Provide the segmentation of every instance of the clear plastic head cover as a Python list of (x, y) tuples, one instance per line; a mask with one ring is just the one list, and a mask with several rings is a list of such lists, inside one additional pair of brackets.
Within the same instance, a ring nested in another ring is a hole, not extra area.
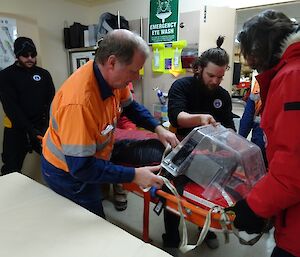
[(223, 196), (226, 200), (229, 196), (233, 202), (245, 197), (254, 185), (266, 172), (262, 154), (260, 148), (256, 145), (242, 137), (230, 129), (227, 129), (221, 125), (216, 126), (208, 125), (193, 129), (178, 146), (163, 159), (162, 166), (175, 177), (179, 175), (185, 175), (204, 188), (203, 195), (207, 200), (213, 200)]

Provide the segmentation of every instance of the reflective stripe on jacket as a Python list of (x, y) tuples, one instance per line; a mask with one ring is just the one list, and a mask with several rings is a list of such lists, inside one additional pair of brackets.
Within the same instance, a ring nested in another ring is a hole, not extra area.
[(65, 171), (69, 171), (66, 161), (65, 156), (82, 157), (86, 157), (93, 156), (105, 160), (109, 160), (111, 154), (114, 138), (113, 134), (117, 120), (121, 113), (123, 106), (126, 106), (132, 102), (132, 97), (129, 88), (119, 89), (112, 90), (112, 95), (108, 97), (104, 98), (99, 89), (98, 81), (94, 73), (93, 64), (92, 60), (71, 75), (71, 76), (62, 86), (56, 95), (52, 103), (50, 114), (50, 124), (43, 141), (43, 154), (46, 160), (56, 167)]

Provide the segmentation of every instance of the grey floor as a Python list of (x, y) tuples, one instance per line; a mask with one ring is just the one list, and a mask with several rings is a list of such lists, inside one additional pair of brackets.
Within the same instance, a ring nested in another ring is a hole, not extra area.
[[(271, 232), (263, 236), (258, 243), (253, 246), (244, 246), (239, 243), (237, 238), (232, 233), (230, 236), (230, 242), (226, 244), (224, 242), (224, 237), (222, 233), (217, 233), (220, 246), (218, 249), (214, 250), (209, 249), (204, 243), (193, 250), (185, 254), (180, 253), (178, 249), (164, 249), (172, 255), (178, 257), (198, 257), (202, 256), (221, 257), (269, 257), (274, 246), (273, 233)], [(126, 210), (122, 212), (116, 211), (111, 200), (106, 200), (103, 202), (106, 214), (108, 220), (113, 223), (139, 238), (142, 238), (142, 227), (143, 205), (143, 199), (132, 193), (128, 193), (128, 206)], [(161, 235), (164, 233), (163, 215), (157, 216), (153, 211), (154, 205), (151, 205), (150, 212), (150, 232), (151, 244), (163, 249)], [(198, 229), (196, 225), (187, 222), (190, 242), (194, 244), (196, 242), (198, 234)], [(245, 234), (241, 235), (246, 239), (251, 239)]]

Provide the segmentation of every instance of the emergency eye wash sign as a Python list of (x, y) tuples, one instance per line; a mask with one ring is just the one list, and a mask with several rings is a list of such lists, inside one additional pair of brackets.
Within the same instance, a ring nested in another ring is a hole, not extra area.
[(178, 33), (178, 0), (150, 0), (149, 28), (149, 44), (156, 43), (164, 43), (177, 41)]

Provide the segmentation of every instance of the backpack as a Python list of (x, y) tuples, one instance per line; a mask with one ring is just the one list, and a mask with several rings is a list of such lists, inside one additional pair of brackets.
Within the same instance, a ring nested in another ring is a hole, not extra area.
[[(97, 33), (97, 41), (104, 37), (108, 32), (113, 30), (115, 29), (119, 29), (118, 24), (118, 16), (110, 13), (108, 12), (104, 12), (106, 13), (101, 14), (99, 18)], [(120, 16), (120, 28), (129, 30), (129, 25), (128, 20), (127, 20), (122, 16)]]
[(75, 22), (70, 27), (70, 28), (65, 27), (64, 30), (64, 38), (65, 48), (68, 49), (73, 48), (77, 48), (84, 47), (84, 30), (88, 30), (88, 26), (80, 24), (81, 23)]

